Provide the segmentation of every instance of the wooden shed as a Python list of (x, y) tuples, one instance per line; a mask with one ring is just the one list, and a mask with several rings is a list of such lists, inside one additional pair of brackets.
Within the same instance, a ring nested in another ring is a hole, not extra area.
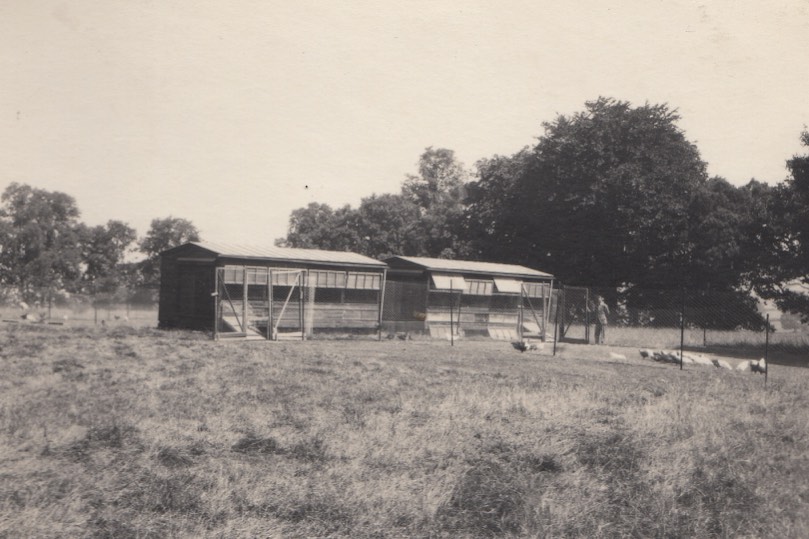
[(212, 330), (215, 338), (237, 337), (276, 340), (284, 338), (303, 339), (315, 332), (374, 332), (380, 329), (386, 264), (355, 253), (319, 250), (272, 247), (257, 247), (209, 242), (191, 242), (161, 253), (161, 282), (159, 306), (159, 326), (165, 328), (186, 328)]
[(550, 274), (518, 265), (473, 261), (452, 260), (420, 257), (395, 256), (385, 260), (388, 266), (383, 323), (387, 331), (424, 331), (435, 337), (445, 338), (451, 335), (486, 335), (499, 339), (514, 339), (529, 335), (545, 339), (549, 332), (548, 327), (554, 277)]

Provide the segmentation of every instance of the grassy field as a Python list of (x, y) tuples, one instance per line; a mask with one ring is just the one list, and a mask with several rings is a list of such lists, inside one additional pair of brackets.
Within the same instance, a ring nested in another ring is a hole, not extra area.
[(701, 367), (685, 369), (645, 361), (626, 350), (626, 359), (608, 355), (606, 347), (562, 345), (558, 358), (543, 352), (519, 354), (507, 343), (487, 341), (438, 342), (410, 341), (211, 342), (204, 334), (118, 327), (82, 328), (5, 325), (0, 336), (0, 537), (162, 538), (171, 537), (809, 537), (809, 370), (785, 366), (772, 370), (766, 388), (762, 376)]

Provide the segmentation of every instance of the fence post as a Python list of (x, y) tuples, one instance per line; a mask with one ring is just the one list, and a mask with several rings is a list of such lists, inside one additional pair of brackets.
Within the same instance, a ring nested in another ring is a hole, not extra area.
[(386, 289), (386, 279), (387, 269), (383, 269), (383, 274), (382, 272), (379, 293), (379, 299), (378, 306), (379, 310), (378, 319), (378, 340), (381, 341), (382, 339), (383, 323), (383, 313), (385, 305), (384, 300), (385, 293)]
[(524, 299), (523, 292), (523, 287), (521, 284), (517, 316), (517, 334), (518, 338), (522, 343), (523, 339), (523, 305)]
[[(554, 357), (556, 353), (557, 343), (559, 338), (558, 329), (559, 312), (560, 308), (561, 296), (561, 284), (557, 290), (556, 311), (555, 310), (554, 324), (554, 333), (553, 354)], [(552, 289), (551, 291), (551, 302), (552, 300)]]
[(453, 283), (451, 278), (450, 281), (450, 299), (449, 303), (450, 311), (450, 328), (451, 346), (454, 346), (454, 335), (453, 304)]
[[(457, 321), (457, 328), (459, 337), (461, 337), (461, 321), (462, 303), (462, 299), (463, 289), (460, 289), (458, 293), (458, 298)], [(453, 301), (454, 304), (454, 300)]]
[(684, 338), (685, 316), (685, 288), (682, 289), (680, 320), (680, 370), (683, 370), (683, 358)]
[(768, 378), (769, 361), (768, 357), (769, 335), (770, 324), (769, 321), (769, 313), (767, 313), (766, 318), (765, 349), (764, 353), (765, 367), (764, 371), (765, 379), (765, 386), (766, 386)]
[(590, 293), (589, 287), (585, 289), (585, 336), (586, 342), (589, 346), (590, 342)]

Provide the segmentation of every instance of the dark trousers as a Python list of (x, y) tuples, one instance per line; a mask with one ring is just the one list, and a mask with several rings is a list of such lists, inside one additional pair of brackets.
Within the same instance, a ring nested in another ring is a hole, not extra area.
[(605, 342), (606, 324), (602, 324), (597, 322), (595, 326), (595, 339), (597, 344), (604, 344)]

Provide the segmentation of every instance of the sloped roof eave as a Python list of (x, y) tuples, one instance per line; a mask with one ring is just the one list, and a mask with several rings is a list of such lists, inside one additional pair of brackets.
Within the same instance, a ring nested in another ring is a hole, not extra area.
[(427, 271), (434, 272), (481, 275), (498, 276), (525, 279), (551, 280), (555, 278), (552, 274), (517, 265), (488, 262), (467, 261), (436, 259), (421, 257), (394, 256), (384, 260), (392, 270), (396, 269), (395, 261), (399, 260)]
[(191, 246), (206, 251), (218, 259), (231, 259), (265, 261), (280, 261), (303, 264), (318, 265), (331, 265), (372, 268), (382, 270), (388, 266), (384, 263), (353, 252), (332, 251), (309, 249), (300, 249), (276, 247), (258, 247), (208, 242), (188, 242), (180, 246), (162, 252), (161, 256), (173, 254), (175, 252), (187, 249)]

